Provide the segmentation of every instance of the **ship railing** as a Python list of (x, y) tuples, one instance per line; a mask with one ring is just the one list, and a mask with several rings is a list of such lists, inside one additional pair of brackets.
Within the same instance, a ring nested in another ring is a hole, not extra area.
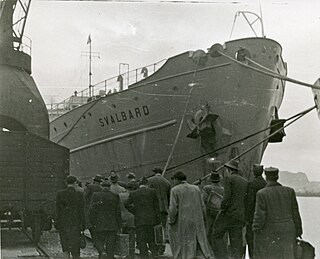
[(108, 79), (99, 82), (79, 92), (75, 92), (75, 94), (59, 103), (51, 104), (46, 104), (49, 115), (54, 117), (59, 116), (68, 111), (76, 107), (101, 97), (128, 89), (131, 85), (140, 81), (156, 72), (166, 61), (167, 59), (162, 60), (147, 66), (138, 68), (118, 75)]
[[(22, 43), (21, 41), (19, 48), (20, 46), (19, 50), (29, 55), (30, 57), (32, 53), (32, 40), (28, 37), (24, 35), (23, 34)], [(15, 42), (14, 44), (16, 44)]]

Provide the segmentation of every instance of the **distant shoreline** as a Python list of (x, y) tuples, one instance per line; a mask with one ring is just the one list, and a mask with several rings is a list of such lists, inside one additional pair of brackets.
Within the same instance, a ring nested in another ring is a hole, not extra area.
[(320, 193), (315, 194), (313, 193), (296, 193), (296, 196), (299, 197), (320, 197)]

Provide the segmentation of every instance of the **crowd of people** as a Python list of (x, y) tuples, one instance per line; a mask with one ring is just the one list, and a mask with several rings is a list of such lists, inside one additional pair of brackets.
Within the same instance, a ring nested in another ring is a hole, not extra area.
[[(121, 182), (116, 172), (112, 171), (109, 176), (105, 178), (100, 175), (94, 177), (92, 183), (87, 184), (84, 188), (80, 187), (78, 179), (71, 175), (66, 178), (68, 187), (57, 194), (56, 207), (57, 216), (55, 222), (55, 226), (59, 232), (62, 248), (65, 258), (80, 258), (80, 233), (88, 228), (100, 258), (115, 258), (116, 237), (121, 233), (129, 236), (129, 254), (127, 258), (134, 259), (136, 249), (139, 249), (139, 258), (158, 257), (163, 255), (167, 244), (169, 244), (173, 258), (212, 258), (223, 259), (232, 258), (237, 259), (244, 258), (247, 249), (249, 258), (260, 259), (272, 259), (277, 258), (294, 259), (296, 237), (302, 236), (302, 226), (296, 197), (293, 189), (281, 185), (278, 181), (279, 169), (270, 167), (263, 169), (262, 165), (255, 164), (252, 168), (254, 179), (248, 181), (240, 175), (238, 161), (232, 160), (224, 165), (228, 172), (223, 177), (217, 170), (210, 173), (209, 184), (200, 186), (188, 183), (186, 175), (182, 171), (175, 172), (170, 181), (163, 177), (161, 168), (153, 168), (154, 175), (148, 178), (144, 177), (138, 180), (133, 172), (127, 174), (127, 182)], [(165, 234), (159, 238), (158, 231), (160, 225)]]

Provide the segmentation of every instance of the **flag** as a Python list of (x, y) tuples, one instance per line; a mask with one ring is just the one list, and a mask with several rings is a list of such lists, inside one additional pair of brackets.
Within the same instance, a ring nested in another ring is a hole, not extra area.
[(91, 43), (91, 35), (89, 34), (87, 42), (87, 44)]

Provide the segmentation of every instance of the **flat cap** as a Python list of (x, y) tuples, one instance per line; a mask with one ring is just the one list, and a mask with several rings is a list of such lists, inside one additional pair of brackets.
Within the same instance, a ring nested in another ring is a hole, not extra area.
[(253, 167), (253, 171), (254, 175), (262, 175), (263, 171), (263, 165), (258, 164), (254, 164)]
[(160, 173), (160, 175), (163, 171), (161, 168), (157, 167), (155, 167), (155, 169), (154, 167), (152, 171), (157, 174), (158, 173)]
[(125, 176), (130, 179), (135, 179), (136, 177), (136, 175), (132, 172), (130, 172)]
[(187, 178), (185, 174), (183, 172), (179, 171), (177, 172), (173, 175), (171, 179), (176, 179), (182, 181), (186, 180)]
[(279, 170), (278, 168), (272, 167), (268, 167), (270, 168), (266, 168), (264, 169), (266, 177), (267, 176), (278, 176)]
[(215, 171), (211, 173), (210, 178), (211, 182), (220, 182), (220, 176), (218, 172)]
[(100, 185), (103, 187), (110, 187), (111, 185), (110, 181), (105, 180), (103, 181), (102, 181)]
[(99, 174), (97, 175), (93, 178), (94, 181), (101, 182), (103, 181), (103, 176), (102, 176)]

